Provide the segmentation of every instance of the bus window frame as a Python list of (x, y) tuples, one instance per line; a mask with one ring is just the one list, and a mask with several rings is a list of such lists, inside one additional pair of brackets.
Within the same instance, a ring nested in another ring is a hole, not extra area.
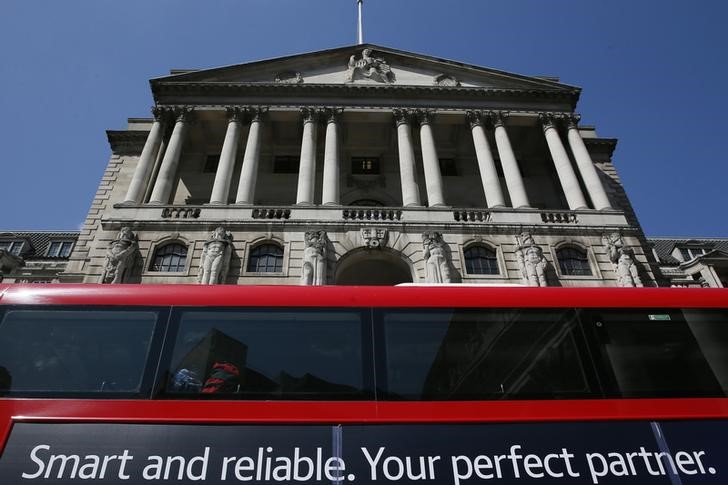
[(24, 390), (20, 391), (8, 390), (4, 391), (0, 390), (0, 399), (11, 398), (41, 398), (64, 399), (92, 399), (115, 400), (128, 399), (149, 400), (152, 396), (152, 391), (159, 364), (159, 357), (165, 341), (171, 310), (170, 306), (148, 306), (144, 305), (136, 306), (94, 305), (60, 305), (56, 304), (46, 305), (35, 304), (25, 305), (0, 305), (0, 324), (2, 323), (7, 313), (14, 310), (53, 312), (79, 311), (100, 312), (107, 311), (118, 312), (155, 312), (157, 317), (153, 327), (145, 364), (142, 369), (140, 384), (138, 392), (102, 390), (98, 391), (34, 391)]

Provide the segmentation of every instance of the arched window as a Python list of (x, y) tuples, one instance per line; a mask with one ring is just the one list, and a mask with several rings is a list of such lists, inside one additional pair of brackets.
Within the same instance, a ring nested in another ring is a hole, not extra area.
[(557, 250), (556, 253), (562, 275), (588, 276), (592, 275), (591, 269), (586, 251), (572, 246), (568, 246)]
[(495, 251), (486, 247), (479, 245), (471, 246), (464, 250), (464, 255), (466, 271), (469, 274), (484, 274), (495, 275), (499, 274), (498, 262)]
[(283, 249), (276, 244), (270, 243), (266, 243), (257, 246), (251, 250), (247, 268), (247, 272), (283, 272)]
[(180, 243), (169, 243), (157, 248), (154, 253), (149, 270), (155, 272), (182, 272), (186, 270), (187, 247)]

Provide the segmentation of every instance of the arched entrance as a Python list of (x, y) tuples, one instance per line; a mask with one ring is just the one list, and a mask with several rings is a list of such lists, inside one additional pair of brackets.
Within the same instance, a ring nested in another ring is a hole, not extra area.
[(400, 257), (398, 253), (385, 249), (374, 250), (361, 248), (352, 251), (343, 256), (337, 264), (335, 280), (335, 285), (358, 285), (369, 286), (373, 285), (390, 286), (402, 283), (413, 283), (412, 271), (407, 262)]

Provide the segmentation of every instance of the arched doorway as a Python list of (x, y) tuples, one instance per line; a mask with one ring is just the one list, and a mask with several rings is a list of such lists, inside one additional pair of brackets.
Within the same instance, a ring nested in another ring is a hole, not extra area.
[(413, 283), (412, 271), (407, 262), (395, 252), (387, 249), (380, 249), (374, 250), (361, 248), (352, 251), (343, 256), (337, 264), (335, 280), (335, 285), (358, 285), (369, 286), (373, 285), (390, 286), (402, 283)]

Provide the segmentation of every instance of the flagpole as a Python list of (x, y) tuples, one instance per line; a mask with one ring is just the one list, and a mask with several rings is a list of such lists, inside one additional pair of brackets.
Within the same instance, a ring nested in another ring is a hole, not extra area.
[(362, 17), (362, 6), (363, 0), (357, 0), (358, 8), (358, 43), (359, 45), (363, 44), (363, 38)]

